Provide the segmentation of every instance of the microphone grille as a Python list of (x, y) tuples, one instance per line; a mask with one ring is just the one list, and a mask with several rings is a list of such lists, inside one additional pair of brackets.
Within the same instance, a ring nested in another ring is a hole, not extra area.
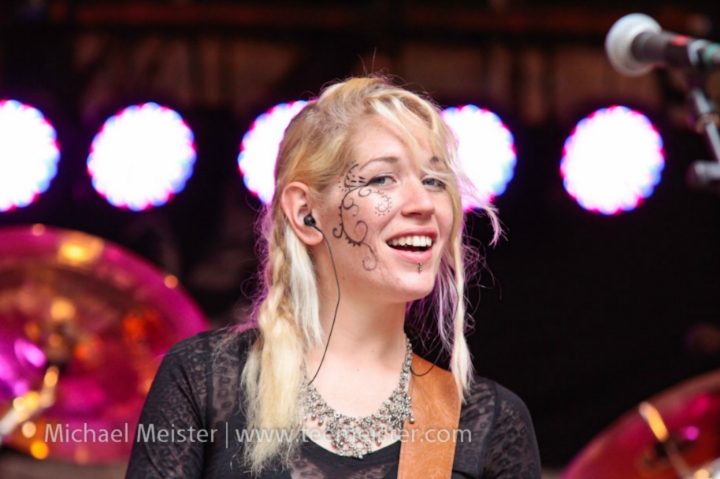
[(605, 48), (609, 59), (614, 68), (619, 72), (628, 76), (640, 76), (645, 74), (652, 70), (653, 65), (646, 63), (637, 61), (633, 56), (631, 52), (632, 42), (639, 34), (647, 32), (656, 33), (660, 33), (662, 29), (658, 23), (652, 18), (646, 15), (638, 13), (634, 13), (625, 16), (620, 19), (613, 25), (608, 34), (605, 41)]

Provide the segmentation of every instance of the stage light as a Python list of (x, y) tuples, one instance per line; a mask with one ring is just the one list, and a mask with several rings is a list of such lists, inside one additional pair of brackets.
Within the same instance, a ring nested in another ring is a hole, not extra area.
[[(443, 118), (455, 135), (458, 142), (458, 154), (461, 164), (481, 199), (489, 201), (505, 192), (507, 184), (512, 178), (516, 160), (516, 154), (513, 137), (509, 130), (495, 113), (478, 107), (474, 105), (466, 105), (445, 109), (442, 113)], [(469, 198), (463, 198), (463, 204), (466, 210), (478, 207), (475, 201)]]
[(44, 117), (41, 112), (33, 107), (14, 100), (1, 100), (0, 105), (0, 212), (27, 206), (48, 188), (57, 171), (57, 165), (60, 155), (55, 129)]
[(164, 204), (175, 194), (181, 192), (191, 174), (196, 158), (193, 133), (177, 112), (154, 103), (146, 103), (129, 107), (108, 119), (93, 140), (87, 164), (94, 188), (114, 206), (137, 211)]
[(560, 168), (566, 190), (582, 207), (590, 211), (610, 215), (634, 209), (644, 199), (652, 194), (654, 186), (659, 182), (664, 163), (663, 142), (658, 132), (648, 119), (640, 113), (621, 106), (615, 106), (598, 110), (578, 123), (570, 137), (566, 140)]
[(238, 164), (245, 184), (249, 191), (259, 198), (266, 205), (272, 201), (274, 190), (274, 168), (279, 149), (285, 130), (290, 122), (306, 105), (306, 101), (296, 101), (294, 102), (278, 104), (257, 118), (243, 137), (238, 158)]

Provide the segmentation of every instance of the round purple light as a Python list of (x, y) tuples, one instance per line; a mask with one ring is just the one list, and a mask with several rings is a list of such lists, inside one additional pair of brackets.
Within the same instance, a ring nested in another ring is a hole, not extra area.
[(88, 171), (92, 178), (94, 188), (114, 206), (137, 211), (164, 204), (175, 194), (181, 192), (192, 173), (196, 157), (193, 133), (177, 112), (151, 102), (129, 107), (107, 120), (92, 142), (91, 151), (87, 161)]
[(46, 190), (56, 174), (60, 153), (54, 128), (44, 117), (41, 112), (33, 107), (14, 100), (1, 100), (0, 105), (0, 212), (6, 211), (27, 206)]
[[(448, 108), (442, 112), (443, 118), (455, 135), (458, 142), (458, 156), (463, 169), (469, 178), (481, 200), (490, 201), (504, 192), (508, 182), (513, 178), (513, 171), (517, 161), (513, 136), (506, 126), (496, 114), (488, 110), (480, 108), (474, 105), (466, 105), (458, 107)], [(463, 198), (463, 204), (466, 210), (479, 207), (476, 201), (470, 198)]]
[(278, 104), (257, 118), (243, 137), (238, 158), (238, 165), (246, 187), (265, 204), (270, 204), (274, 193), (274, 174), (275, 164), (279, 149), (285, 130), (290, 122), (306, 105), (306, 101), (297, 101)]
[(598, 110), (578, 123), (570, 137), (566, 140), (560, 168), (566, 190), (582, 207), (590, 211), (611, 215), (634, 209), (644, 199), (652, 194), (654, 186), (659, 182), (664, 163), (663, 143), (659, 134), (648, 118), (638, 112), (622, 106), (615, 106)]

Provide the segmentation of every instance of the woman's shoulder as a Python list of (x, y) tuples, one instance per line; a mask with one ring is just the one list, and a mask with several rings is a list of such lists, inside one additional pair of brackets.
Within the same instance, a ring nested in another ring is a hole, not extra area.
[(473, 380), (468, 392), (463, 403), (463, 410), (475, 408), (485, 408), (489, 407), (515, 411), (527, 411), (527, 408), (523, 400), (515, 393), (509, 389), (491, 379), (476, 375)]
[(179, 341), (172, 346), (165, 355), (163, 362), (164, 366), (172, 368), (177, 367), (186, 370), (204, 370), (209, 365), (213, 365), (213, 367), (236, 366), (240, 361), (244, 361), (245, 356), (259, 335), (258, 329), (253, 328), (226, 327), (202, 332)]
[(481, 422), (488, 430), (510, 423), (532, 427), (532, 420), (528, 409), (524, 401), (513, 391), (490, 379), (476, 375), (469, 389), (462, 406), (460, 423)]
[(463, 437), (467, 436), (471, 440), (461, 441), (456, 450), (456, 466), (462, 470), (474, 471), (475, 477), (484, 477), (481, 471), (487, 471), (489, 477), (517, 477), (540, 478), (540, 462), (536, 439), (531, 417), (527, 407), (522, 399), (509, 389), (490, 379), (476, 376), (462, 406), (459, 428)]
[(198, 355), (235, 353), (247, 351), (258, 337), (259, 333), (257, 329), (252, 327), (226, 327), (204, 331), (179, 341), (172, 346), (165, 356), (191, 356)]

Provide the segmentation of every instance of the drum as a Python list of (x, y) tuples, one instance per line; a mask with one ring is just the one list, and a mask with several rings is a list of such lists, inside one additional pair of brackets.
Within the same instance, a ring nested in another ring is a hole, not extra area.
[(100, 465), (126, 461), (130, 454), (135, 428), (146, 396), (162, 357), (174, 343), (209, 328), (206, 318), (173, 276), (166, 274), (139, 256), (103, 239), (78, 232), (35, 225), (0, 229), (0, 429), (4, 434), (3, 443), (38, 459), (48, 458), (82, 464)]
[(714, 371), (680, 384), (648, 400), (636, 410), (628, 412), (602, 432), (574, 458), (561, 477), (565, 479), (720, 479), (720, 403), (720, 371)]

